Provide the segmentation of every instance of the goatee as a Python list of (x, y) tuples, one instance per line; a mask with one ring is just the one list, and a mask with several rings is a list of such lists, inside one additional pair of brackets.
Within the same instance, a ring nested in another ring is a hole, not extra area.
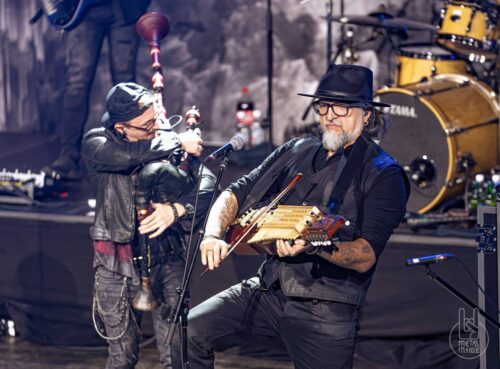
[(329, 151), (336, 152), (340, 148), (344, 147), (349, 141), (349, 137), (345, 131), (341, 130), (340, 134), (333, 131), (326, 130), (323, 134), (322, 143), (324, 148)]

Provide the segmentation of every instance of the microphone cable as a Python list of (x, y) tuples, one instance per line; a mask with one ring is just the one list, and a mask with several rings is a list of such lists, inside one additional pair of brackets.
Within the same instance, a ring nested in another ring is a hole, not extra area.
[(477, 287), (480, 292), (482, 293), (485, 298), (485, 302), (487, 302), (490, 306), (492, 309), (496, 310), (497, 314), (500, 314), (500, 310), (495, 306), (495, 302), (492, 300), (490, 296), (488, 296), (483, 288), (466, 265), (458, 256), (455, 256), (455, 258), (460, 265), (464, 268), (468, 275), (472, 280)]

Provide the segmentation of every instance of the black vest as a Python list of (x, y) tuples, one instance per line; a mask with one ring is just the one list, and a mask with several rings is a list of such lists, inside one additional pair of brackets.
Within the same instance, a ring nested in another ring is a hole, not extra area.
[[(268, 257), (259, 270), (259, 274), (264, 285), (268, 286), (278, 276), (285, 295), (292, 297), (312, 298), (358, 305), (362, 305), (365, 299), (367, 289), (370, 284), (375, 267), (365, 273), (361, 273), (330, 263), (318, 256), (303, 253), (295, 257), (279, 259), (273, 256)], [(369, 191), (377, 177), (386, 169), (392, 166), (400, 167), (398, 163), (369, 138), (361, 136), (367, 142), (368, 146), (361, 164), (361, 169), (351, 182), (338, 213), (352, 222), (350, 226), (342, 228), (337, 234), (342, 241), (351, 241), (360, 237), (358, 226), (362, 221), (363, 198)], [(312, 161), (303, 159), (312, 157), (311, 150), (315, 150), (318, 146), (318, 138), (309, 138), (296, 141), (294, 145), (280, 156), (274, 163), (259, 179), (252, 188), (244, 202), (239, 208), (239, 215), (251, 208), (259, 205), (260, 200), (264, 198), (268, 189), (280, 175), (283, 170), (287, 170), (291, 176), (299, 172), (307, 172), (312, 165)], [(320, 203), (308, 203), (308, 205), (315, 205), (324, 211), (334, 185), (335, 172), (327, 171), (322, 175), (330, 178), (319, 178), (316, 190), (323, 189)]]

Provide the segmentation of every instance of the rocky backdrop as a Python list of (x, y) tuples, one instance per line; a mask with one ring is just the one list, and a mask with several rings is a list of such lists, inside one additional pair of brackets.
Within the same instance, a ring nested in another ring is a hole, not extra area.
[[(166, 89), (166, 106), (171, 114), (183, 113), (192, 103), (199, 106), (205, 123), (204, 138), (209, 141), (225, 141), (235, 133), (235, 108), (242, 86), (248, 86), (257, 107), (265, 118), (267, 110), (267, 0), (158, 0), (151, 3), (150, 10), (162, 11), (171, 22), (171, 32), (161, 43)], [(54, 133), (63, 122), (59, 121), (61, 98), (64, 92), (63, 79), (65, 71), (63, 46), (65, 34), (55, 30), (44, 17), (34, 25), (27, 24), (39, 7), (39, 2), (34, 0), (0, 0), (0, 132), (35, 132)], [(283, 142), (285, 129), (312, 122), (314, 118), (311, 113), (303, 121), (302, 116), (309, 102), (307, 98), (297, 96), (297, 92), (312, 92), (326, 67), (327, 33), (326, 8), (329, 2), (324, 0), (272, 0), (274, 38), (273, 123), (274, 143)], [(377, 35), (371, 27), (353, 26), (356, 62), (374, 68), (377, 86), (392, 82), (394, 49), (388, 37)], [(346, 14), (365, 15), (383, 8), (392, 14), (434, 24), (441, 5), (440, 1), (422, 0), (394, 0), (381, 2), (366, 0), (347, 0), (344, 5)], [(86, 128), (97, 126), (104, 109), (105, 95), (111, 84), (108, 69), (108, 50), (104, 43), (92, 91), (90, 116)], [(151, 73), (148, 47), (143, 40), (137, 62), (139, 84), (149, 85)], [(415, 40), (432, 40), (429, 32), (412, 32), (406, 40), (404, 35), (389, 35), (394, 45)], [(333, 23), (333, 55), (339, 50), (341, 28), (338, 23)], [(340, 15), (341, 0), (333, 0), (333, 15)], [(336, 61), (342, 61), (342, 54)]]

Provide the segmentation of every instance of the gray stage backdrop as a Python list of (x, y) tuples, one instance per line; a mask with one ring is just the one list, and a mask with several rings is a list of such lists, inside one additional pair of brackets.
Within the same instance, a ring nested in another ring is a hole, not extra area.
[[(162, 57), (166, 86), (166, 105), (170, 113), (183, 113), (192, 103), (199, 106), (205, 123), (204, 136), (206, 140), (219, 142), (226, 140), (234, 134), (235, 106), (243, 86), (248, 86), (259, 110), (265, 115), (267, 109), (266, 22), (267, 0), (158, 0), (151, 3), (150, 10), (162, 11), (171, 21), (171, 32), (162, 42)], [(63, 78), (65, 72), (63, 45), (64, 34), (51, 27), (45, 18), (33, 26), (27, 24), (38, 8), (38, 0), (0, 0), (0, 132), (56, 132), (59, 125), (59, 109), (64, 91)], [(307, 98), (297, 96), (297, 92), (312, 92), (326, 67), (327, 24), (325, 18), (327, 0), (273, 0), (274, 40), (274, 143), (282, 143), (286, 127), (303, 125), (301, 117), (309, 102)], [(441, 5), (440, 1), (426, 0), (394, 0), (382, 2), (365, 0), (345, 0), (345, 14), (365, 15), (384, 4), (388, 11), (416, 20), (431, 23)], [(377, 85), (387, 84), (390, 74), (391, 47), (379, 40), (362, 45), (358, 53), (358, 63), (374, 68)], [(104, 44), (92, 92), (90, 116), (86, 128), (97, 126), (104, 109), (104, 97), (111, 84), (107, 64), (108, 50)], [(139, 83), (150, 85), (150, 59), (146, 43), (142, 42), (137, 65)], [(365, 27), (355, 27), (355, 43), (360, 43), (371, 35), (372, 29)], [(428, 32), (415, 32), (404, 42), (431, 39)], [(340, 27), (336, 22), (333, 29), (334, 39), (333, 51), (336, 52), (340, 34)], [(340, 10), (340, 0), (334, 0), (334, 13), (338, 15)], [(392, 36), (396, 43), (403, 42), (399, 36)], [(314, 118), (311, 113), (306, 122), (311, 122)]]

